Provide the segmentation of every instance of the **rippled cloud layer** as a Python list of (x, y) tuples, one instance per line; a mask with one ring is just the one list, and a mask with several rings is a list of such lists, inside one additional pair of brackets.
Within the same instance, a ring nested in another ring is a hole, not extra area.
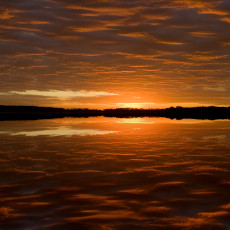
[[(105, 97), (99, 98), (93, 102), (86, 99), (80, 99), (76, 102), (68, 99), (63, 101), (50, 99), (46, 102), (38, 95), (34, 98), (30, 98), (28, 103), (62, 105), (68, 106), (81, 104), (90, 106), (97, 105), (104, 106), (119, 103), (133, 103), (137, 102), (148, 103), (187, 103), (228, 104), (229, 98), (229, 69), (230, 38), (229, 34), (230, 26), (230, 5), (228, 0), (213, 0), (209, 1), (193, 0), (126, 0), (122, 1), (92, 0), (87, 1), (57, 0), (25, 1), (8, 0), (0, 2), (0, 52), (1, 56), (0, 67), (0, 92), (35, 90), (42, 91), (56, 90), (108, 92), (112, 94), (120, 94), (120, 96), (114, 95), (110, 98)], [(0, 95), (1, 103), (17, 104), (29, 97), (22, 94), (20, 98), (10, 95)]]

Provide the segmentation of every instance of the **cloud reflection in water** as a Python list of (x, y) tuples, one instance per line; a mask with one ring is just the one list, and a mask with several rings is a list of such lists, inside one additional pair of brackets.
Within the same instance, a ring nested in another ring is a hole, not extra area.
[(230, 223), (230, 200), (229, 196), (230, 180), (230, 130), (229, 121), (190, 122), (150, 119), (146, 122), (126, 123), (119, 123), (120, 119), (86, 118), (88, 119), (63, 119), (35, 121), (1, 122), (0, 157), (0, 197), (1, 201), (0, 216), (0, 228), (5, 229), (39, 229), (59, 230), (66, 229), (77, 229), (96, 230), (101, 229), (124, 230), (167, 230), (227, 230)]
[(35, 136), (41, 136), (45, 135), (50, 136), (70, 136), (75, 135), (84, 136), (99, 135), (103, 135), (115, 133), (119, 132), (117, 131), (106, 131), (90, 129), (75, 129), (65, 128), (62, 128), (58, 129), (34, 131), (27, 131), (22, 132), (10, 133), (12, 135), (16, 135)]

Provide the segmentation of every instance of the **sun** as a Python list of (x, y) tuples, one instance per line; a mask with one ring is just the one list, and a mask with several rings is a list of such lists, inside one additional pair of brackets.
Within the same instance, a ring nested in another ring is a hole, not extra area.
[(145, 108), (149, 107), (149, 104), (151, 103), (117, 103), (117, 105), (116, 103), (117, 107), (128, 108)]

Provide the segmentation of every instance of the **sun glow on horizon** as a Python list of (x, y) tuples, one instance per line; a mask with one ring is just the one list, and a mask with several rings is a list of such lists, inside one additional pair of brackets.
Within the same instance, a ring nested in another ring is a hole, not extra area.
[(129, 108), (147, 108), (152, 107), (156, 105), (156, 103), (144, 103), (138, 102), (136, 103), (116, 103), (116, 107)]

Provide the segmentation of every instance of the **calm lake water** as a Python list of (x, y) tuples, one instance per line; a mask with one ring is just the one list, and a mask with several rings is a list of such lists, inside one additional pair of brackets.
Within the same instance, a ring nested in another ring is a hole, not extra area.
[(28, 229), (37, 230), (44, 229), (59, 230), (76, 229), (109, 230), (114, 229), (131, 230), (169, 230), (173, 229), (204, 230), (224, 230), (230, 229), (230, 121), (226, 120), (212, 121), (188, 120), (175, 120), (156, 118), (142, 118), (124, 119), (100, 117), (96, 118), (70, 118), (32, 121), (0, 121), (0, 229)]

